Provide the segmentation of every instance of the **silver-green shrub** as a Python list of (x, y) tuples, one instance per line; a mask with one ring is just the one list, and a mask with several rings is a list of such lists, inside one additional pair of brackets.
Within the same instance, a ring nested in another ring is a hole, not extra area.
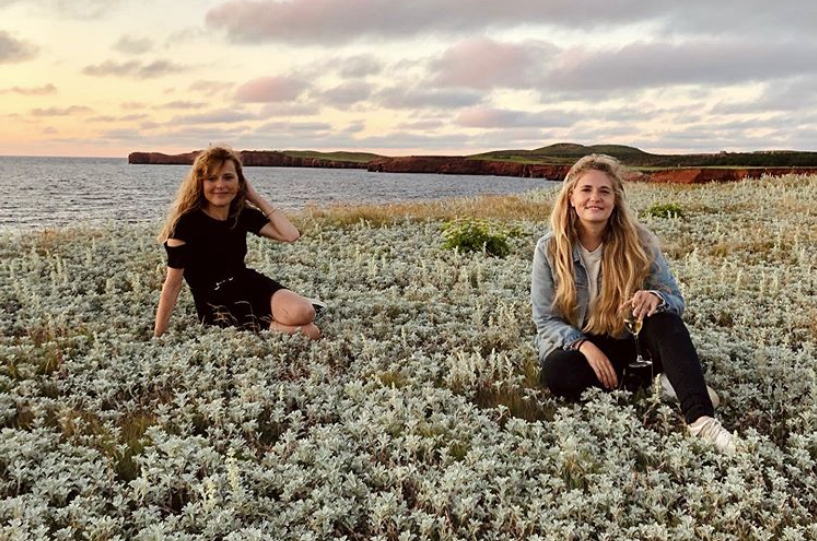
[[(817, 308), (817, 177), (787, 177), (734, 184), (687, 187), (633, 185), (629, 194), (638, 211), (669, 200), (684, 208), (686, 221), (645, 218), (660, 240), (688, 301), (687, 320), (711, 382), (723, 398), (722, 421), (742, 436), (748, 451), (730, 458), (687, 437), (679, 411), (651, 396), (639, 400), (624, 392), (591, 392), (577, 405), (556, 401), (539, 388), (527, 290), (533, 246), (546, 224), (514, 221), (524, 235), (504, 259), (443, 249), (437, 223), (402, 222), (388, 227), (359, 226), (343, 230), (316, 223), (296, 245), (275, 245), (253, 239), (248, 263), (299, 292), (328, 301), (323, 340), (198, 327), (189, 293), (183, 292), (168, 334), (158, 341), (149, 336), (165, 266), (161, 249), (152, 243), (153, 231), (138, 225), (2, 236), (0, 251), (0, 539), (597, 539), (815, 539), (817, 504)], [(528, 197), (547, 204), (554, 192), (542, 191)]]

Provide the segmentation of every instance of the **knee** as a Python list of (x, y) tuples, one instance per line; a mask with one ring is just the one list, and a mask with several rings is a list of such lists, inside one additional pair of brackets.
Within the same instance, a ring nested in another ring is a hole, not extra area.
[(661, 312), (648, 317), (644, 321), (644, 333), (649, 334), (662, 333), (660, 334), (673, 333), (687, 333), (686, 327), (681, 317), (676, 314), (668, 312)]
[(298, 325), (304, 325), (312, 323), (315, 319), (316, 313), (314, 307), (310, 303), (306, 302), (307, 303), (299, 303), (293, 311), (291, 315), (296, 320)]
[(672, 325), (683, 324), (682, 319), (677, 314), (670, 312), (660, 312), (648, 317), (644, 321), (645, 325), (652, 323), (652, 324), (667, 325)]

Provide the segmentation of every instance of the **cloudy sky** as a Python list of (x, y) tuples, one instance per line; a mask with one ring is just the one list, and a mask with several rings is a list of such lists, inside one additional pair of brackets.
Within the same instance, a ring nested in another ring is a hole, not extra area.
[(364, 150), (393, 155), (424, 153), (466, 154), (501, 148), (535, 148), (557, 142), (628, 144), (656, 152), (786, 149), (817, 150), (817, 2), (752, 0), (628, 0), (604, 2), (581, 0), (201, 0), (0, 0), (0, 155), (124, 156), (132, 150), (187, 151), (219, 142), (241, 149)]

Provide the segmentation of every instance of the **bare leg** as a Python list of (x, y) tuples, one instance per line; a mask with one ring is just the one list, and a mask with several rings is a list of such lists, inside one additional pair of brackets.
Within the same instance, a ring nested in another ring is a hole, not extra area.
[(311, 303), (305, 298), (291, 291), (282, 289), (273, 294), (271, 301), (271, 308), (273, 316), (273, 320), (270, 325), (270, 330), (292, 334), (300, 330), (305, 335), (311, 339), (316, 340), (320, 338), (321, 334), (320, 329), (314, 324), (315, 310)]

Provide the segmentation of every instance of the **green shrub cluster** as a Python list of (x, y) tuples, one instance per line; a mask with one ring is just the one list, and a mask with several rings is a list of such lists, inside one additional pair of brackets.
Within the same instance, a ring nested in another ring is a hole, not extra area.
[(648, 208), (645, 213), (649, 216), (657, 218), (684, 218), (684, 212), (681, 206), (675, 203), (667, 203), (663, 204), (656, 204)]
[(517, 227), (508, 225), (497, 221), (478, 218), (459, 218), (445, 223), (441, 226), (445, 248), (458, 250), (462, 252), (475, 252), (482, 251), (489, 255), (497, 257), (504, 257), (510, 253), (511, 247), (509, 243), (509, 239), (521, 236), (521, 230)]

